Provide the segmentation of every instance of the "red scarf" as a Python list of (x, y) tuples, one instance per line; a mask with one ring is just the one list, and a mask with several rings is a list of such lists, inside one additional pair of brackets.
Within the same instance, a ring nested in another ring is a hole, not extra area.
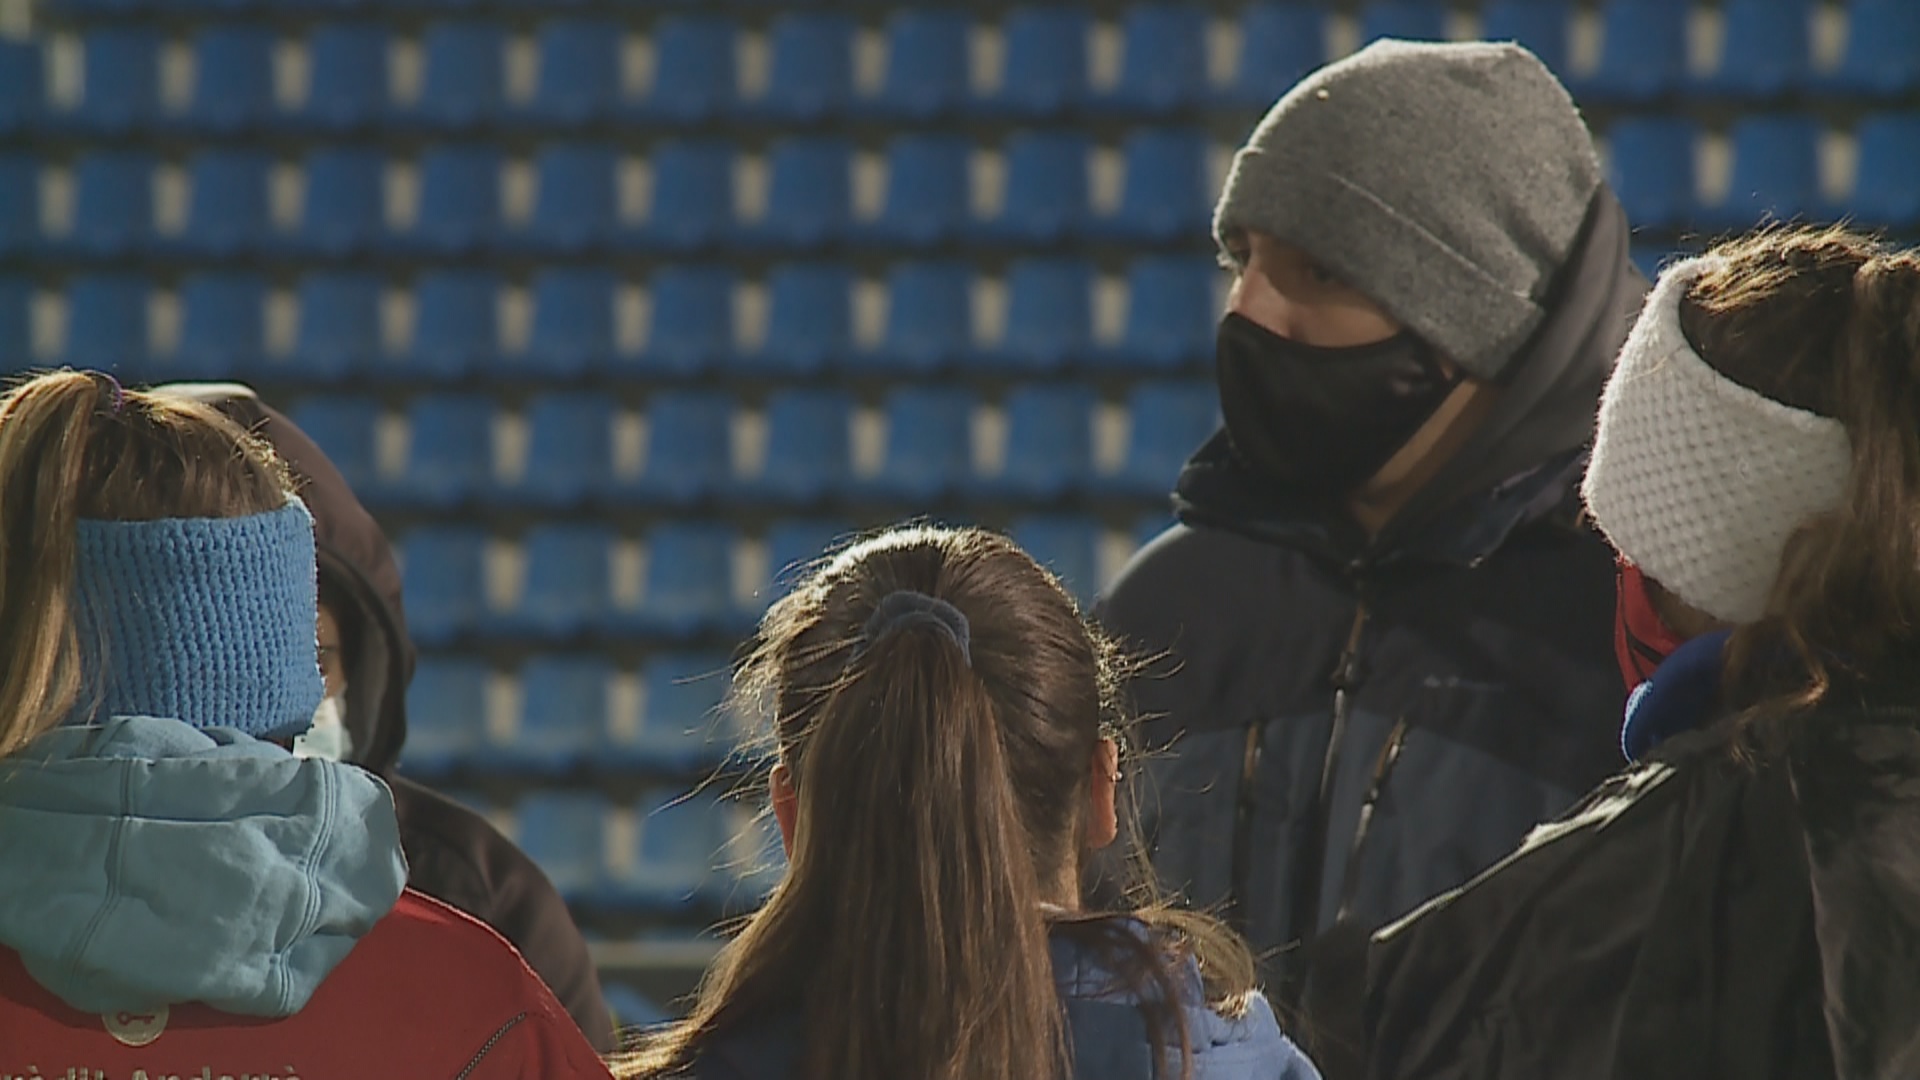
[(1653, 605), (1645, 578), (1637, 567), (1623, 560), (1618, 565), (1615, 645), (1617, 658), (1628, 693), (1649, 679), (1662, 662), (1686, 640), (1666, 625)]

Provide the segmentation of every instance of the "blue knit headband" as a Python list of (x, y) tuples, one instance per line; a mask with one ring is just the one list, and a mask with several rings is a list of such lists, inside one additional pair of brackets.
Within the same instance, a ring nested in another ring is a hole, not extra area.
[(298, 498), (280, 509), (238, 518), (136, 521), (80, 520), (75, 565), (76, 624), (87, 660), (81, 716), (145, 715), (177, 719), (198, 727), (228, 727), (261, 738), (285, 738), (307, 729), (324, 692), (316, 651), (317, 596), (315, 547), (311, 515)]
[(884, 597), (864, 627), (862, 647), (869, 647), (892, 632), (914, 625), (933, 625), (946, 632), (958, 646), (970, 666), (970, 625), (965, 615), (947, 601), (914, 590), (898, 590)]

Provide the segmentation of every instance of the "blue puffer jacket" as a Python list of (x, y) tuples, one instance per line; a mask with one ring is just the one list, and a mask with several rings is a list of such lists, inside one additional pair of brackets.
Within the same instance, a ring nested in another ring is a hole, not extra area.
[[(1076, 1080), (1150, 1080), (1176, 1072), (1156, 1070), (1149, 1034), (1137, 997), (1113, 990), (1114, 979), (1091, 950), (1056, 934), (1051, 948), (1056, 981), (1067, 1011)], [(1281, 1031), (1266, 1000), (1256, 994), (1247, 1013), (1239, 1018), (1225, 1018), (1202, 1004), (1199, 970), (1189, 962), (1184, 979), (1182, 1012), (1193, 1050), (1191, 1080), (1321, 1080), (1317, 1069)], [(752, 1029), (729, 1033), (704, 1052), (692, 1075), (700, 1080), (786, 1080), (799, 1075), (798, 1064), (803, 1046), (803, 1019), (790, 1015)]]

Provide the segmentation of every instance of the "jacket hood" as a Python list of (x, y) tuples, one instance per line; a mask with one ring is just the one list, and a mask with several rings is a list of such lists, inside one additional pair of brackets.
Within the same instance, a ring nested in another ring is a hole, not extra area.
[(326, 976), (395, 904), (407, 878), (391, 796), (380, 780), (353, 766), (306, 759), (229, 729), (196, 729), (177, 720), (118, 716), (101, 725), (56, 728), (0, 764), (0, 880), (27, 884), (0, 891), (0, 944), (16, 950), (37, 982), (77, 1010), (104, 1013), (197, 1001), (232, 1014), (281, 1018), (300, 1010)]
[[(1062, 934), (1054, 934), (1051, 947), (1056, 982), (1066, 1013), (1074, 1058), (1074, 1077), (1107, 1080), (1154, 1080), (1164, 1072), (1155, 1067), (1152, 1044), (1138, 995), (1117, 987), (1120, 980), (1100, 963), (1097, 951)], [(1265, 997), (1255, 994), (1241, 1017), (1224, 1017), (1202, 1004), (1200, 970), (1189, 960), (1182, 977), (1182, 1014), (1191, 1043), (1192, 1080), (1320, 1080), (1318, 1071), (1282, 1032)], [(704, 1054), (693, 1072), (703, 1080), (791, 1080), (796, 1076), (805, 1036), (801, 1019), (790, 1014), (723, 1035)]]
[(1189, 460), (1178, 481), (1173, 501), (1183, 521), (1232, 529), (1253, 537), (1319, 547), (1335, 558), (1414, 556), (1472, 561), (1495, 548), (1513, 528), (1561, 508), (1573, 497), (1606, 379), (1644, 299), (1649, 284), (1629, 258), (1630, 225), (1611, 189), (1603, 185), (1595, 194), (1577, 243), (1549, 293), (1548, 316), (1500, 378), (1497, 402), (1477, 430), (1371, 543), (1341, 508), (1306, 498), (1254, 471), (1236, 456), (1222, 429)]
[(345, 704), (346, 722), (353, 741), (352, 761), (385, 776), (399, 760), (406, 736), (405, 692), (414, 670), (417, 653), (406, 629), (400, 569), (386, 535), (318, 445), (281, 413), (262, 402), (249, 387), (230, 383), (182, 383), (159, 387), (157, 391), (191, 398), (218, 409), (268, 442), (295, 473), (301, 495), (313, 516), (322, 597), (347, 597), (352, 610), (335, 612), (353, 645), (346, 664), (352, 675)]

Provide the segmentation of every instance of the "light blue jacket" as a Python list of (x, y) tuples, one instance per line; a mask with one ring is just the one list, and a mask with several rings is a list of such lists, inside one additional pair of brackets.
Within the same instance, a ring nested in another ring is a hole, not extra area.
[(300, 1010), (324, 978), (395, 904), (407, 877), (391, 796), (380, 781), (351, 766), (295, 757), (282, 748), (227, 729), (197, 729), (177, 720), (118, 716), (97, 726), (57, 728), (0, 764), (0, 945), (18, 951), (32, 977), (75, 1009), (97, 1013), (195, 1001), (235, 1014), (280, 1018)]

